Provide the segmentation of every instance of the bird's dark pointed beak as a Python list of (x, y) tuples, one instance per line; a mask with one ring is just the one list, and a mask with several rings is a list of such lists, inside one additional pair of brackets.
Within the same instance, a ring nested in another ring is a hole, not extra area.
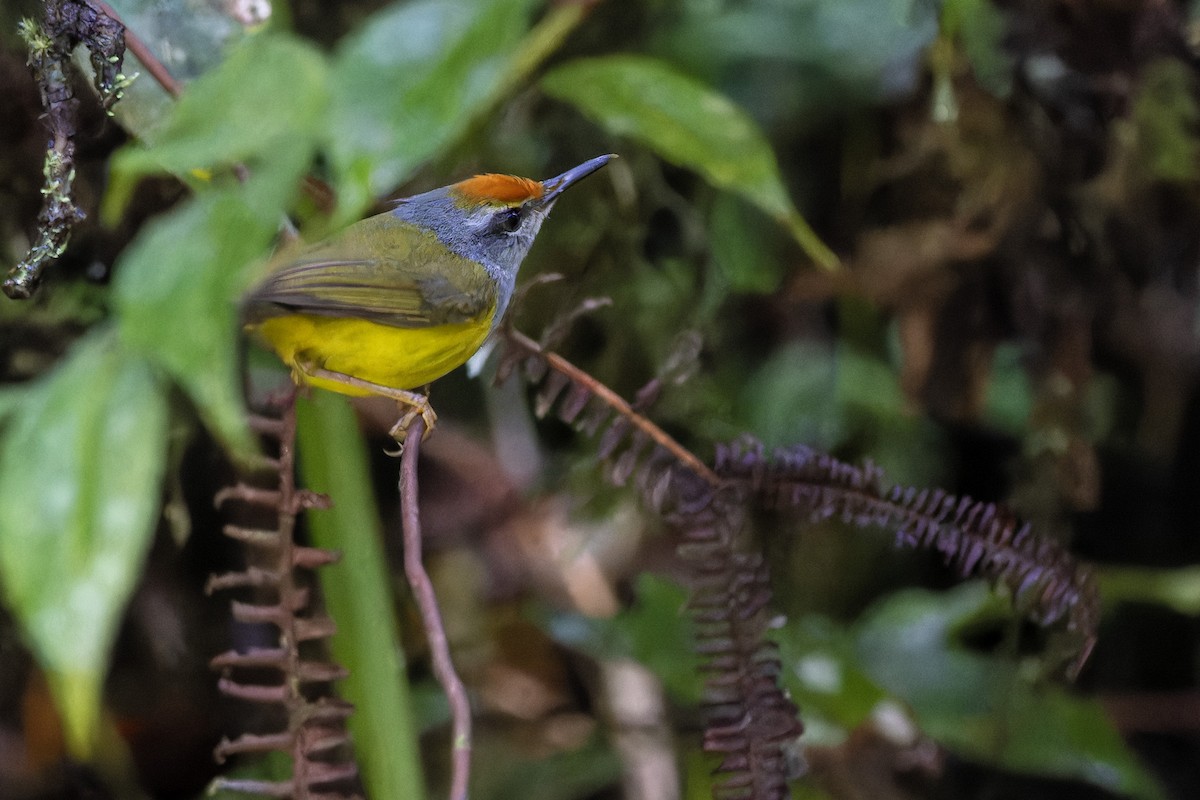
[(564, 191), (572, 185), (595, 172), (619, 156), (615, 154), (606, 154), (589, 160), (555, 177), (546, 180), (542, 182), (544, 192), (540, 200), (540, 205), (548, 206)]

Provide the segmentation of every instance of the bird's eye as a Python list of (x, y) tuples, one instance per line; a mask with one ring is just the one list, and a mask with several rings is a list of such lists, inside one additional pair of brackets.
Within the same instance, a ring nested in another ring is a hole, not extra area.
[(497, 213), (493, 218), (492, 229), (498, 232), (513, 233), (520, 227), (522, 220), (520, 208), (510, 208)]

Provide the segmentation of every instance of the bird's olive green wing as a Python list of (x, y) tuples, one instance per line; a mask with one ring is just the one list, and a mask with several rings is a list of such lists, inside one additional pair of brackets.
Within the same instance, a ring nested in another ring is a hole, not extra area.
[(340, 236), (307, 249), (284, 261), (247, 295), (243, 304), (244, 321), (252, 324), (274, 316), (297, 313), (364, 319), (398, 327), (420, 327), (476, 320), (496, 305), (496, 287), (483, 268), (445, 248), (434, 236), (385, 214), (356, 223)]

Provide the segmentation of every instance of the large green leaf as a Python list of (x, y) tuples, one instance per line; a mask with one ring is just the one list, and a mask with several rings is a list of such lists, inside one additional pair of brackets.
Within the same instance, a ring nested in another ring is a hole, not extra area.
[(489, 105), (515, 59), (535, 5), (535, 0), (421, 0), (393, 7), (373, 17), (357, 34), (348, 38), (338, 51), (335, 68), (336, 93), (329, 121), (329, 148), (337, 175), (340, 202), (349, 209), (359, 209), (372, 198), (392, 188), (467, 128), (474, 116)]
[(274, 181), (258, 173), (251, 184), (206, 192), (146, 226), (132, 245), (122, 255), (116, 267), (115, 302), (122, 340), (165, 369), (188, 392), (208, 425), (228, 444), (242, 450), (250, 447), (240, 390), (237, 342), (236, 299), (249, 280), (249, 265), (266, 251), (279, 217), (279, 205), (256, 202), (268, 194), (256, 181), (262, 179), (279, 188), (291, 181)]
[(328, 104), (328, 70), (324, 57), (310, 45), (286, 36), (273, 34), (256, 37), (237, 46), (223, 64), (190, 84), (150, 147), (134, 146), (121, 150), (115, 161), (113, 171), (133, 176), (163, 170), (181, 175), (197, 169), (244, 164), (252, 167), (258, 159), (272, 154), (281, 142), (315, 142)]
[(166, 448), (167, 412), (163, 391), (146, 363), (120, 347), (109, 330), (95, 332), (76, 347), (66, 362), (28, 391), (6, 424), (0, 458), (0, 578), (8, 605), (19, 621), (60, 705), (73, 751), (84, 755), (88, 751), (98, 718), (101, 689), (120, 616), (133, 587), (155, 527)]
[(711, 236), (711, 250), (714, 263), (728, 282), (731, 290), (738, 292), (771, 293), (777, 289), (786, 270), (786, 264), (771, 251), (770, 238), (764, 236), (764, 225), (771, 225), (742, 200), (729, 194), (721, 194), (714, 202), (710, 211), (708, 223)]
[(618, 55), (572, 61), (551, 71), (542, 79), (542, 88), (552, 96), (572, 104), (612, 133), (631, 137), (646, 144), (667, 160), (695, 170), (715, 185), (743, 196), (784, 225), (814, 262), (827, 269), (836, 269), (839, 260), (817, 237), (794, 206), (784, 186), (773, 151), (755, 121), (723, 95), (657, 59), (635, 55)]
[(249, 447), (238, 378), (236, 301), (250, 279), (248, 265), (262, 257), (293, 198), (297, 182), (310, 163), (327, 106), (327, 68), (323, 57), (308, 45), (278, 34), (241, 44), (225, 62), (190, 86), (152, 147), (131, 147), (118, 154), (115, 168), (128, 182), (146, 172), (164, 169), (178, 174), (239, 163), (249, 169), (241, 182), (223, 180), (218, 188), (197, 180), (197, 196), (147, 225), (116, 264), (115, 301), (121, 338), (171, 374), (187, 391), (210, 427), (229, 445)]

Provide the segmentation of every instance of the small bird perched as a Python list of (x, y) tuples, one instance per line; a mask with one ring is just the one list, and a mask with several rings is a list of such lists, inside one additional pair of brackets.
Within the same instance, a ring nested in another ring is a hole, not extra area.
[(480, 347), (502, 318), (512, 296), (518, 269), (549, 211), (563, 191), (617, 156), (601, 155), (545, 181), (489, 173), (400, 200), (393, 210), (357, 222), (331, 238), (280, 258), (263, 280), (244, 297), (241, 315), (246, 328), (275, 352), (292, 370), (294, 381), (350, 395), (383, 395), (411, 409), (391, 431), (400, 440), (409, 422), (419, 413), (430, 431), (436, 419), (427, 397), (414, 391), (466, 362)]

